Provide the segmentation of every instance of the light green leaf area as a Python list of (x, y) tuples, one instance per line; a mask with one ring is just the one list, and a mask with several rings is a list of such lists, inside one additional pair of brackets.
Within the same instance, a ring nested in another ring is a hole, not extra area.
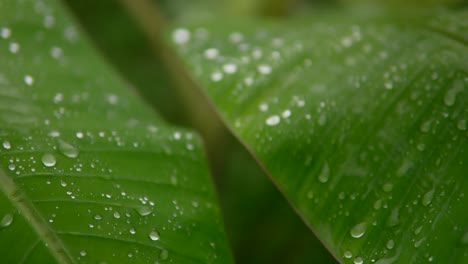
[(66, 13), (56, 1), (0, 1), (0, 250), (2, 263), (231, 263), (230, 255), (224, 235), (218, 207), (199, 138), (189, 131), (170, 127), (148, 108), (109, 67), (83, 38)]
[(379, 14), (350, 16), (345, 13), (279, 23), (268, 21), (252, 21), (224, 24), (220, 22), (176, 29), (170, 35), (179, 53), (196, 76), (231, 128), (258, 159), (305, 220), (338, 258), (345, 263), (466, 263), (468, 256), (467, 246), (468, 162), (467, 120), (468, 116), (468, 53), (466, 38), (456, 32), (467, 32), (466, 11), (407, 17)]

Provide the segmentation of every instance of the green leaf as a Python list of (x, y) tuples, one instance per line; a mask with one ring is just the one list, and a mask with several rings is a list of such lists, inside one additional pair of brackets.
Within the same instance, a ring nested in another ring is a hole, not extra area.
[(170, 36), (181, 56), (200, 82), (234, 132), (260, 161), (284, 194), (337, 258), (346, 263), (425, 263), (430, 262), (465, 263), (468, 257), (467, 229), (468, 215), (466, 211), (468, 183), (466, 176), (468, 157), (467, 124), (468, 112), (467, 101), (468, 66), (466, 10), (423, 14), (342, 13), (324, 15), (282, 23), (269, 21), (220, 22), (176, 28)]
[(219, 211), (200, 142), (197, 136), (190, 131), (169, 126), (135, 95), (100, 58), (74, 26), (68, 15), (56, 1), (32, 1), (0, 1), (0, 245), (2, 263), (223, 263), (231, 263), (231, 259), (225, 238)]

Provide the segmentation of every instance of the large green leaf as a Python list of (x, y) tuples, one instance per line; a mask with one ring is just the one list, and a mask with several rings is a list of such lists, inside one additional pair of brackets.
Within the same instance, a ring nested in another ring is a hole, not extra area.
[(424, 263), (433, 261), (443, 263), (466, 263), (468, 256), (467, 226), (468, 218), (466, 211), (468, 183), (466, 176), (468, 159), (467, 106), (468, 61), (466, 11), (440, 12), (425, 15), (416, 13), (411, 15), (356, 13), (329, 14), (283, 23), (263, 21), (246, 21), (239, 23), (220, 22), (176, 28), (171, 37), (181, 56), (200, 82), (234, 132), (255, 155), (284, 193), (338, 259), (346, 263)]
[(55, 1), (0, 1), (0, 247), (2, 263), (165, 263), (230, 263), (231, 259), (224, 234), (215, 195), (198, 137), (189, 131), (168, 126), (115, 75), (81, 36), (66, 13)]

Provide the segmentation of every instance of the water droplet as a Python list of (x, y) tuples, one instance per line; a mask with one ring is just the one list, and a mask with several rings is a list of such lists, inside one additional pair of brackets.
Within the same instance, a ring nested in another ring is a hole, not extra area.
[(217, 49), (213, 48), (208, 48), (210, 49), (205, 50), (204, 55), (207, 59), (214, 59), (219, 55), (219, 51)]
[(7, 227), (11, 225), (13, 221), (13, 215), (11, 214), (7, 214), (1, 219), (0, 223), (0, 227), (3, 228)]
[(141, 206), (136, 209), (138, 213), (142, 216), (146, 216), (150, 214), (151, 214), (152, 210), (152, 208), (148, 206)]
[(382, 204), (382, 200), (379, 199), (375, 201), (374, 205), (374, 209), (377, 210), (381, 208)]
[(220, 72), (213, 72), (211, 75), (211, 79), (213, 82), (217, 82), (222, 80), (223, 78), (223, 74)]
[(121, 216), (119, 212), (114, 212), (113, 214), (114, 218), (119, 219)]
[(465, 119), (461, 119), (463, 120), (459, 120), (457, 124), (457, 127), (458, 129), (463, 131), (467, 129), (467, 123)]
[(84, 136), (83, 132), (76, 132), (76, 137), (80, 139), (82, 139)]
[(330, 175), (330, 171), (329, 166), (327, 162), (325, 162), (319, 175), (318, 176), (319, 181), (322, 183), (326, 183), (328, 180)]
[(455, 104), (456, 98), (458, 92), (462, 92), (464, 88), (464, 85), (462, 80), (457, 80), (456, 82), (455, 80), (453, 87), (447, 91), (444, 97), (444, 102), (446, 106), (452, 106)]
[(264, 112), (268, 110), (268, 104), (264, 103), (261, 103), (258, 107), (260, 111)]
[(156, 241), (160, 239), (160, 235), (157, 231), (153, 230), (152, 230), (149, 235), (149, 236), (152, 241)]
[(87, 252), (85, 250), (81, 250), (83, 251), (80, 251), (80, 256), (84, 256), (83, 257), (87, 255)]
[(393, 240), (389, 240), (386, 245), (387, 248), (389, 249), (393, 249), (394, 245), (394, 241)]
[(59, 149), (62, 154), (67, 157), (71, 158), (75, 158), (78, 156), (79, 152), (77, 148), (70, 144), (62, 140), (59, 140)]
[(367, 224), (366, 222), (361, 222), (353, 227), (350, 231), (351, 236), (354, 238), (358, 238), (362, 237), (365, 233), (366, 232)]
[(11, 149), (11, 143), (8, 141), (3, 141), (2, 145), (4, 149), (8, 150)]
[(352, 257), (352, 253), (350, 251), (346, 251), (345, 253), (344, 251), (344, 257), (347, 258), (351, 258)]
[(2, 29), (0, 31), (0, 36), (4, 39), (6, 39), (10, 37), (11, 35), (11, 31), (10, 29), (6, 27), (2, 27)]
[(266, 75), (271, 73), (272, 69), (270, 68), (272, 67), (266, 64), (262, 64), (260, 65), (259, 65), (257, 69), (259, 73)]
[(291, 111), (288, 109), (284, 111), (283, 110), (282, 114), (281, 114), (283, 118), (287, 118), (291, 116)]
[(136, 233), (136, 230), (133, 228), (132, 227), (129, 231), (131, 235), (132, 233), (132, 235)]
[(166, 260), (168, 259), (169, 253), (167, 250), (163, 249), (162, 251), (161, 249), (161, 252), (159, 256), (160, 260)]
[(100, 214), (96, 214), (94, 217), (95, 220), (102, 220), (102, 216)]
[(422, 204), (425, 206), (429, 205), (431, 203), (434, 196), (435, 190), (433, 189), (429, 191), (423, 195), (422, 200)]
[(420, 143), (417, 145), (417, 149), (420, 151), (424, 151), (425, 149), (425, 144), (424, 143)]
[(41, 160), (44, 166), (48, 167), (52, 167), (56, 165), (56, 160), (55, 156), (49, 153), (47, 153), (42, 156)]
[(53, 58), (57, 59), (61, 57), (63, 53), (62, 49), (59, 47), (53, 47), (50, 49), (50, 53)]
[(317, 123), (321, 126), (324, 126), (326, 124), (327, 120), (326, 114), (324, 113), (322, 113), (319, 117), (317, 122), (319, 122)]
[(431, 124), (432, 120), (428, 120), (428, 121), (423, 122), (420, 127), (421, 132), (425, 133), (429, 132), (430, 128), (431, 128)]
[(187, 43), (190, 39), (190, 33), (187, 29), (183, 28), (178, 28), (173, 32), (172, 36), (174, 43), (179, 44), (183, 44)]
[(24, 78), (25, 85), (26, 83), (28, 86), (32, 86), (34, 82), (34, 78), (30, 75), (25, 75)]
[(389, 217), (387, 222), (388, 226), (393, 227), (399, 224), (399, 208), (394, 208), (391, 213)]
[(358, 257), (354, 259), (354, 264), (363, 264), (363, 259), (360, 257)]
[(234, 74), (237, 70), (237, 65), (230, 63), (223, 65), (223, 69), (226, 74)]
[(391, 183), (385, 183), (383, 186), (383, 188), (384, 192), (388, 192), (387, 193), (391, 192), (393, 188), (393, 184)]
[(394, 89), (393, 88), (393, 83), (391, 81), (387, 81), (386, 83), (385, 81), (384, 87), (388, 90)]
[(280, 117), (278, 115), (274, 115), (269, 117), (265, 120), (266, 125), (270, 126), (274, 126), (279, 124), (280, 122)]
[(20, 50), (20, 46), (19, 44), (15, 42), (11, 42), (9, 45), (9, 50), (10, 52), (15, 54), (16, 53)]

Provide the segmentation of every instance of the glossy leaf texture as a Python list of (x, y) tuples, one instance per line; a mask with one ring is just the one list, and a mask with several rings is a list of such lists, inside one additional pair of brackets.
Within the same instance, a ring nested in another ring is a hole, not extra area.
[(17, 1), (0, 1), (0, 247), (2, 263), (228, 263), (232, 262), (225, 238), (216, 198), (198, 136), (187, 130), (170, 127), (134, 94), (129, 88), (101, 58), (82, 36), (58, 1)]
[(468, 256), (467, 226), (468, 218), (466, 211), (468, 184), (466, 176), (468, 159), (467, 108), (468, 61), (466, 11), (439, 11), (411, 14), (354, 12), (330, 13), (285, 22), (265, 21), (221, 22), (177, 27), (169, 36), (181, 57), (210, 97), (229, 126), (265, 168), (280, 189), (336, 257), (345, 263), (466, 263)]

